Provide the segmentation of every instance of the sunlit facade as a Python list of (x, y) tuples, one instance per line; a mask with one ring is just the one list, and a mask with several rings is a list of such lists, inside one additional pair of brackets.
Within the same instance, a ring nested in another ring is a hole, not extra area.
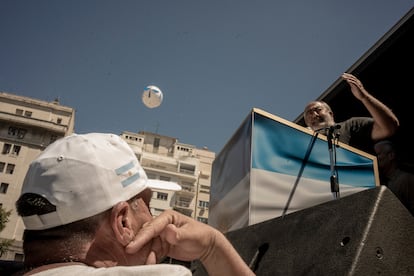
[(178, 139), (154, 133), (146, 132), (142, 132), (134, 133), (125, 131), (120, 136), (131, 146), (149, 178), (176, 182), (182, 187), (181, 191), (177, 192), (154, 190), (150, 206), (153, 215), (156, 216), (166, 209), (173, 209), (179, 212), (204, 223), (208, 223), (208, 213), (212, 164), (215, 157), (215, 153), (205, 148), (201, 149), (191, 145), (180, 143)]
[(11, 214), (4, 230), (0, 232), (0, 239), (5, 240), (15, 240), (7, 253), (0, 257), (3, 260), (22, 260), (23, 256), (22, 249), (22, 238), (24, 227), (22, 221), (17, 215), (15, 208), (15, 202), (19, 196), (24, 178), (31, 161), (50, 144), (56, 140), (74, 132), (75, 110), (72, 108), (60, 105), (58, 100), (50, 102), (42, 101), (26, 97), (0, 92), (0, 206), (7, 211), (11, 211)]

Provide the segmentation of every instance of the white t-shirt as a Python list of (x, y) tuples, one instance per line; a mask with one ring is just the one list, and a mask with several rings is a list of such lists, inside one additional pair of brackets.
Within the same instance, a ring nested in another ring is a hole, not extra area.
[(187, 268), (183, 266), (179, 265), (167, 264), (156, 264), (152, 265), (128, 266), (117, 266), (106, 268), (97, 268), (89, 266), (83, 265), (71, 265), (58, 267), (39, 272), (31, 275), (42, 276), (53, 276), (57, 275), (62, 276), (85, 275), (108, 276), (130, 276), (134, 275), (157, 276), (163, 275), (174, 276), (191, 276), (192, 272)]

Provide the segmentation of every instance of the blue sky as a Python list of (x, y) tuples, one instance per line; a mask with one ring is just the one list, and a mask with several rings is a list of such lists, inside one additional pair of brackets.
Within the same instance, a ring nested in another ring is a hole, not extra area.
[[(76, 111), (75, 128), (76, 133), (100, 132), (147, 131), (178, 138), (180, 142), (200, 147), (206, 146), (218, 154), (252, 109), (257, 107), (288, 120), (294, 120), (303, 110), (306, 103), (317, 98), (347, 70), (414, 6), (414, 0), (352, 0), (348, 1), (320, 0), (283, 1), (279, 0), (211, 0), (207, 1), (181, 0), (0, 0), (0, 91), (50, 101), (59, 98), (62, 105), (73, 107)], [(142, 90), (149, 84), (158, 86), (163, 91), (164, 101), (160, 107), (152, 109), (146, 108), (141, 101)]]

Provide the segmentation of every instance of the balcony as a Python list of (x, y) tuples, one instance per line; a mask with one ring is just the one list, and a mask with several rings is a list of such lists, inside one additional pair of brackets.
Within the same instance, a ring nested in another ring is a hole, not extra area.
[(62, 125), (52, 122), (38, 119), (31, 117), (30, 118), (16, 115), (8, 113), (0, 112), (0, 121), (7, 121), (18, 125), (41, 128), (46, 130), (52, 132), (60, 134), (65, 134), (68, 129), (68, 125)]

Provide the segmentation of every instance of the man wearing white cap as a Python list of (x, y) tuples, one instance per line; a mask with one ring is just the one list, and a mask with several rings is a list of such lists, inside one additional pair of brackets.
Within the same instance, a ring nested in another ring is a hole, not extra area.
[(154, 219), (149, 210), (149, 202), (151, 198), (151, 188), (174, 190), (179, 190), (180, 186), (175, 183), (148, 179), (131, 148), (116, 134), (91, 133), (80, 135), (74, 134), (58, 140), (49, 146), (31, 163), (24, 182), (21, 195), (16, 204), (16, 208), (26, 227), (23, 246), (25, 258), (26, 275), (113, 275), (192, 275), (191, 271), (184, 266), (168, 264), (156, 264), (166, 256), (183, 261), (200, 260), (210, 275), (254, 275), (223, 234), (214, 228), (171, 210), (165, 211)]

